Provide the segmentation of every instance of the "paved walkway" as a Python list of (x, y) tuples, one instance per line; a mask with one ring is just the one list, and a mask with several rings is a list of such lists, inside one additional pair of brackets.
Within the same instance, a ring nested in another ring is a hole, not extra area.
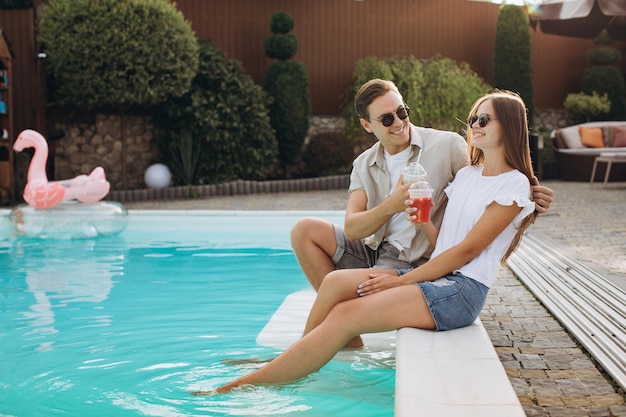
[[(502, 268), (495, 285), (491, 290), (481, 317), (519, 398), (528, 416), (563, 417), (626, 417), (625, 393), (613, 384), (561, 326), (521, 283), (508, 268)], [(538, 237), (549, 240), (569, 254), (617, 284), (626, 289), (626, 183), (610, 183), (605, 189), (599, 184), (590, 187), (588, 183), (552, 181), (544, 182), (555, 191), (555, 199), (549, 212), (539, 217), (530, 230)], [(239, 196), (215, 197), (200, 200), (131, 202), (125, 204), (129, 209), (234, 210), (344, 210), (348, 192), (341, 190), (332, 190)]]

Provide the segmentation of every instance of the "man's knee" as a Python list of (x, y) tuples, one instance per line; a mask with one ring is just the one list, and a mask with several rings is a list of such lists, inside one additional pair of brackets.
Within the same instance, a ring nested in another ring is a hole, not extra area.
[(311, 217), (309, 217), (298, 220), (291, 230), (290, 237), (292, 248), (300, 247), (304, 245), (308, 242), (312, 242), (322, 247), (324, 243), (335, 242), (334, 231), (332, 224), (323, 220)]
[(298, 220), (292, 228), (290, 234), (290, 238), (292, 245), (301, 241), (309, 236), (308, 231), (312, 222), (315, 219), (309, 218), (304, 218)]

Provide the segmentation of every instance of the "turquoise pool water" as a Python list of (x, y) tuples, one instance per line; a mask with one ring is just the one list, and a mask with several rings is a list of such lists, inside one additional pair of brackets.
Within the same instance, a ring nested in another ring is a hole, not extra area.
[(265, 360), (276, 355), (279, 351), (256, 344), (255, 339), (287, 295), (308, 287), (289, 246), (289, 230), (298, 218), (312, 214), (342, 223), (342, 212), (130, 212), (128, 228), (118, 236), (88, 240), (61, 241), (15, 238), (10, 235), (6, 210), (0, 213), (0, 416), (229, 416), (233, 415), (372, 416), (393, 416), (394, 372), (391, 366), (370, 366), (359, 361), (334, 361), (309, 378), (288, 385), (247, 388), (233, 394), (210, 397), (192, 397), (188, 391), (215, 387), (260, 365), (247, 359)]

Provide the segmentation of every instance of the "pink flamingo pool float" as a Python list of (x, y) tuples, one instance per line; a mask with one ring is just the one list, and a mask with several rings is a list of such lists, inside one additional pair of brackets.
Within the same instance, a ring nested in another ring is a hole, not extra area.
[(106, 196), (110, 189), (110, 185), (106, 178), (102, 167), (97, 167), (88, 175), (80, 175), (72, 179), (49, 182), (46, 173), (46, 165), (48, 154), (48, 147), (46, 139), (39, 133), (33, 130), (24, 130), (18, 136), (14, 144), (14, 150), (20, 152), (26, 148), (33, 147), (35, 151), (28, 170), (28, 181), (23, 194), (24, 200), (30, 205), (39, 209), (51, 208), (64, 201), (75, 200), (86, 203), (97, 202)]

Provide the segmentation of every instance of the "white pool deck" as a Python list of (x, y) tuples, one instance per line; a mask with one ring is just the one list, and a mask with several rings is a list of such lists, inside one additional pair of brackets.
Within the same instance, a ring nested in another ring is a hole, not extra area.
[[(488, 417), (514, 417), (526, 415), (512, 387), (488, 335), (478, 318), (473, 325), (453, 331), (437, 332), (405, 328), (398, 331), (363, 335), (367, 349), (395, 351), (396, 363), (395, 416), (400, 417), (420, 415), (444, 417), (449, 416)], [(258, 344), (284, 350), (300, 338), (309, 311), (315, 297), (314, 290), (305, 290), (289, 294), (256, 339)], [(358, 351), (343, 350), (334, 359), (348, 360), (357, 355)]]
[[(485, 417), (498, 416), (517, 417), (525, 414), (485, 329), (478, 318), (474, 324), (465, 328), (446, 332), (436, 332), (405, 328), (397, 331), (363, 336), (368, 349), (383, 349), (396, 354), (395, 417), (405, 417), (418, 415), (443, 417), (450, 416)], [(183, 238), (186, 243), (206, 242), (222, 247), (264, 247), (290, 250), (289, 232), (296, 221), (306, 216), (316, 216), (341, 224), (344, 216), (343, 211), (204, 211), (200, 210), (184, 211), (130, 210), (128, 227), (122, 234), (132, 245), (161, 239), (171, 233)], [(304, 290), (288, 295), (258, 337), (257, 342), (262, 345), (283, 349), (299, 339), (315, 295), (314, 290)], [(0, 209), (0, 236), (10, 235), (12, 228), (8, 218), (10, 210)], [(336, 356), (337, 360), (350, 360), (355, 351), (342, 351)]]

